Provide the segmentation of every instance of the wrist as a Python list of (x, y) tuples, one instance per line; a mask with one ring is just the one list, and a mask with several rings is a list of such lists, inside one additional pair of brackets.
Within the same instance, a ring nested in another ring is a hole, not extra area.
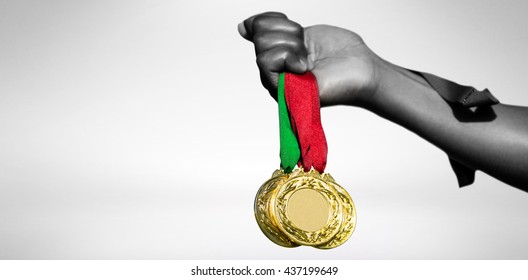
[(372, 89), (371, 94), (365, 96), (367, 97), (362, 102), (361, 106), (366, 109), (378, 114), (381, 114), (389, 108), (386, 107), (397, 105), (393, 103), (404, 103), (409, 90), (423, 92), (434, 92), (434, 91), (424, 78), (406, 69), (393, 64), (378, 57), (375, 69)]

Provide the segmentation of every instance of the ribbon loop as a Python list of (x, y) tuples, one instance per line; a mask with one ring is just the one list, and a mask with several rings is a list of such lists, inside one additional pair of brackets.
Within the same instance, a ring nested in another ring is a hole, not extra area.
[(300, 152), (298, 142), (296, 137), (292, 129), (291, 123), (285, 98), (285, 74), (281, 73), (279, 76), (278, 87), (278, 98), (279, 120), (280, 148), (280, 153), (281, 167), (286, 173), (290, 173), (294, 169), (298, 162), (300, 157)]
[[(280, 75), (279, 82), (279, 111), (280, 118), (285, 117), (284, 113), (281, 114), (281, 93), (285, 99), (287, 113), (289, 113), (290, 127), (300, 148), (300, 156), (297, 158), (299, 163), (303, 167), (304, 171), (309, 171), (312, 167), (322, 174), (326, 166), (328, 149), (325, 135), (322, 126), (320, 115), (320, 104), (316, 77), (309, 72), (301, 75), (288, 73)], [(285, 167), (292, 163), (283, 158), (283, 152), (288, 155), (291, 153), (283, 150), (291, 149), (290, 140), (283, 139), (283, 126), (286, 126), (286, 122), (280, 119), (281, 133), (281, 164), (286, 172), (289, 171)], [(288, 133), (284, 132), (285, 137), (289, 137)], [(283, 146), (283, 142), (289, 147)]]

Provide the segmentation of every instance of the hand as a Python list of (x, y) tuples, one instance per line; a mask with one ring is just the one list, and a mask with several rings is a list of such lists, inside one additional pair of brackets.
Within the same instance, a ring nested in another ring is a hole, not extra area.
[(262, 84), (276, 100), (278, 73), (282, 72), (301, 73), (312, 71), (317, 78), (322, 106), (337, 105), (362, 105), (368, 102), (376, 91), (379, 83), (379, 66), (382, 60), (373, 53), (365, 44), (359, 35), (350, 31), (340, 28), (326, 25), (320, 25), (304, 28), (297, 23), (290, 20), (283, 14), (274, 12), (269, 12), (250, 17), (238, 26), (240, 35), (254, 43)]

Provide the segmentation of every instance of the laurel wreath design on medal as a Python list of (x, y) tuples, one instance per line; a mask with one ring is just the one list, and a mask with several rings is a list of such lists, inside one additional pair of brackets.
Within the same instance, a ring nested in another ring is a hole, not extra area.
[(335, 181), (328, 173), (322, 175), (324, 180), (326, 181), (335, 188), (342, 202), (343, 218), (341, 228), (337, 234), (328, 242), (324, 244), (318, 245), (317, 248), (323, 249), (327, 249), (334, 248), (341, 245), (349, 239), (353, 232), (355, 228), (356, 222), (356, 212), (354, 204), (350, 196), (346, 190), (338, 184)]
[[(295, 169), (292, 173), (286, 174), (281, 170), (275, 171), (270, 179), (261, 186), (255, 198), (255, 217), (260, 228), (267, 238), (282, 247), (296, 247), (300, 245), (306, 245), (321, 249), (330, 249), (341, 245), (350, 237), (354, 230), (356, 222), (356, 214), (353, 202), (346, 190), (337, 184), (333, 178), (327, 173), (321, 174), (314, 170), (305, 173), (302, 169)], [(292, 195), (299, 190), (313, 190), (322, 196), (328, 205), (328, 216), (324, 226), (312, 231), (302, 229), (294, 224), (288, 214), (288, 204)]]
[(276, 222), (271, 213), (271, 201), (276, 193), (278, 185), (287, 179), (288, 176), (279, 170), (276, 170), (270, 179), (264, 183), (257, 193), (254, 206), (255, 217), (261, 230), (270, 240), (279, 245), (285, 247), (298, 247), (299, 245), (288, 238), (278, 227)]
[[(338, 194), (323, 181), (319, 173), (314, 170), (307, 172), (297, 169), (280, 188), (277, 193), (275, 208), (279, 227), (289, 238), (299, 244), (313, 246), (329, 242), (341, 227), (341, 206), (338, 200)], [(311, 189), (316, 191), (323, 196), (329, 205), (330, 211), (327, 223), (324, 227), (316, 231), (309, 231), (303, 230), (293, 224), (287, 215), (286, 210), (289, 199), (293, 193), (302, 189)]]

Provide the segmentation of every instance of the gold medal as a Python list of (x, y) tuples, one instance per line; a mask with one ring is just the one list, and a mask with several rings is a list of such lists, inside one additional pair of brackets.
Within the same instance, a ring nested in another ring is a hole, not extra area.
[(261, 186), (255, 198), (255, 216), (258, 224), (263, 233), (273, 242), (283, 247), (295, 247), (301, 245), (311, 246), (322, 249), (334, 248), (342, 244), (351, 236), (356, 224), (356, 213), (354, 205), (348, 193), (340, 186), (334, 180), (328, 173), (321, 174), (313, 169), (306, 173), (301, 169), (295, 169), (292, 173), (286, 174), (280, 170), (275, 171), (270, 179)]
[[(317, 83), (314, 75), (308, 72), (302, 75), (283, 73), (279, 74), (278, 89), (281, 169), (274, 172), (271, 178), (262, 185), (257, 193), (254, 205), (255, 217), (260, 228), (267, 238), (280, 246), (289, 247), (295, 247), (303, 245), (324, 249), (334, 248), (341, 245), (348, 240), (356, 226), (356, 212), (354, 204), (350, 196), (345, 189), (338, 185), (328, 173), (324, 173), (327, 156), (327, 144), (320, 120), (320, 110)], [(294, 168), (299, 165), (305, 167)]]

